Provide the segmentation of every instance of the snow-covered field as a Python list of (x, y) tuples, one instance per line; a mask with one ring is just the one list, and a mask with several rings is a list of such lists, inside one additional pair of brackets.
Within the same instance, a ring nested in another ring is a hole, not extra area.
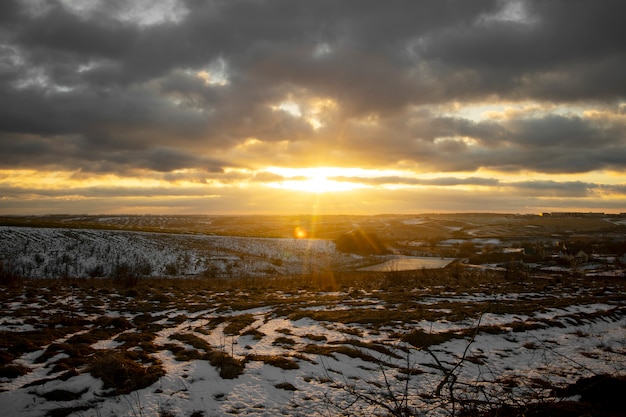
[[(381, 258), (366, 259), (337, 252), (333, 241), (317, 239), (260, 238), (71, 228), (1, 227), (0, 254), (3, 272), (0, 293), (0, 409), (3, 416), (97, 417), (130, 416), (188, 417), (238, 415), (267, 416), (387, 415), (392, 407), (405, 407), (416, 415), (457, 415), (461, 403), (485, 408), (500, 403), (516, 405), (539, 401), (557, 402), (564, 398), (558, 389), (593, 374), (626, 375), (626, 283), (622, 276), (583, 276), (564, 269), (520, 276), (514, 282), (506, 279), (506, 271), (496, 268), (456, 268), (453, 274), (435, 268), (404, 272), (397, 266), (381, 271), (348, 271)], [(143, 277), (135, 287), (116, 279), (124, 265)]]
[[(334, 291), (321, 290), (311, 281), (269, 281), (244, 284), (236, 281), (176, 280), (155, 280), (135, 289), (109, 287), (106, 280), (66, 281), (32, 281), (22, 286), (1, 288), (3, 317), (0, 327), (4, 366), (0, 375), (0, 407), (3, 416), (213, 416), (342, 415), (345, 406), (352, 415), (377, 415), (393, 398), (406, 400), (407, 406), (420, 408), (422, 415), (451, 415), (449, 389), (458, 397), (515, 403), (554, 396), (553, 388), (596, 374), (624, 374), (626, 370), (626, 317), (623, 280), (553, 282), (537, 279), (519, 287), (490, 276), (451, 288), (451, 281), (425, 276), (404, 285), (385, 283), (373, 284), (365, 277), (337, 284)], [(95, 375), (99, 358), (133, 358), (136, 373), (128, 376), (128, 381)], [(136, 379), (157, 369), (161, 370), (147, 386), (133, 387)], [(454, 376), (437, 392), (447, 373)], [(228, 374), (228, 363), (234, 363), (235, 373)]]
[(283, 273), (305, 273), (329, 267), (331, 263), (350, 261), (350, 257), (335, 252), (334, 242), (317, 239), (257, 238), (227, 236), (215, 236), (84, 229), (38, 228), (0, 226), (0, 260), (9, 260), (13, 271), (19, 276), (43, 278), (105, 276), (114, 276), (116, 267), (124, 264), (143, 269), (141, 275), (156, 276), (188, 276), (192, 275), (219, 276), (250, 276)]

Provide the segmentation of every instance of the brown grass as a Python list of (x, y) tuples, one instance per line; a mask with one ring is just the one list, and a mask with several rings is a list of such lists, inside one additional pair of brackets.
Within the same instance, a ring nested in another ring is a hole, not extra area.
[(12, 361), (16, 357), (18, 357), (25, 353), (37, 351), (54, 341), (67, 335), (67, 334), (80, 330), (76, 328), (66, 328), (62, 329), (42, 329), (33, 331), (19, 332), (12, 332), (8, 331), (0, 332), (0, 348), (6, 352), (0, 359), (4, 361), (8, 360)]
[(212, 350), (210, 344), (203, 339), (198, 336), (188, 333), (177, 333), (170, 336), (171, 339), (180, 341), (190, 345), (197, 349), (201, 349), (207, 352)]
[(159, 380), (165, 373), (159, 362), (154, 358), (150, 358), (152, 364), (144, 366), (141, 362), (147, 359), (138, 355), (133, 352), (123, 351), (107, 350), (98, 353), (92, 358), (87, 371), (104, 382), (104, 388), (112, 389), (108, 395), (117, 395), (130, 393), (130, 392), (147, 387)]
[(31, 372), (31, 369), (25, 366), (17, 364), (13, 364), (7, 365), (0, 366), (0, 378), (6, 378), (13, 379)]
[[(0, 376), (15, 378), (29, 369), (20, 368), (14, 361), (25, 353), (44, 350), (36, 362), (45, 364), (49, 374), (63, 372), (50, 380), (77, 374), (85, 369), (104, 381), (111, 394), (129, 392), (155, 382), (164, 372), (160, 365), (150, 354), (165, 349), (171, 350), (179, 361), (206, 360), (216, 367), (223, 378), (236, 378), (244, 372), (247, 361), (254, 360), (283, 369), (297, 369), (296, 358), (311, 361), (310, 355), (336, 356), (341, 354), (378, 364), (381, 357), (397, 357), (393, 345), (401, 340), (419, 348), (431, 347), (455, 338), (470, 338), (470, 330), (437, 334), (432, 334), (416, 328), (416, 324), (436, 320), (467, 320), (483, 313), (531, 315), (535, 312), (577, 304), (606, 302), (619, 306), (607, 312), (570, 314), (565, 318), (517, 321), (500, 326), (481, 326), (478, 331), (489, 333), (518, 332), (555, 326), (563, 327), (566, 318), (577, 324), (605, 319), (618, 320), (624, 317), (626, 309), (622, 306), (626, 280), (570, 276), (550, 277), (525, 277), (525, 282), (508, 282), (503, 274), (495, 272), (482, 273), (460, 269), (456, 277), (449, 271), (417, 271), (386, 273), (340, 273), (332, 276), (337, 293), (326, 293), (327, 277), (299, 276), (233, 280), (188, 280), (166, 279), (142, 280), (133, 291), (113, 286), (110, 280), (47, 281), (29, 280), (0, 290), (0, 301), (4, 306), (22, 302), (21, 307), (3, 312), (5, 325), (31, 324), (35, 330), (0, 332)], [(272, 307), (267, 318), (284, 317), (294, 320), (308, 317), (342, 334), (347, 340), (330, 343), (324, 333), (299, 336), (286, 329), (278, 329), (281, 334), (273, 342), (284, 347), (284, 355), (249, 355), (242, 358), (214, 348), (198, 335), (225, 323), (224, 333), (235, 341), (240, 336), (248, 335), (259, 341), (266, 335), (252, 327), (258, 316), (246, 313), (237, 315), (237, 309), (260, 305)], [(165, 318), (162, 312), (171, 308), (205, 310), (209, 302), (215, 312), (224, 311), (224, 315), (211, 315), (209, 325), (173, 335), (172, 339), (192, 347), (182, 347), (179, 342), (158, 347), (154, 343), (157, 333), (166, 327), (185, 322), (189, 317), (181, 313), (164, 324), (157, 323)], [(457, 301), (454, 296), (462, 294), (505, 294), (517, 292), (520, 297), (496, 303)], [(112, 339), (123, 344), (114, 350), (96, 351), (90, 346), (96, 341)], [(103, 299), (101, 303), (122, 316), (116, 317), (105, 315), (92, 300), (94, 294)], [(385, 335), (385, 342), (371, 343), (366, 341), (367, 332)], [(71, 307), (62, 303), (70, 290), (74, 295)], [(41, 304), (35, 307), (24, 307), (24, 299)], [(71, 357), (50, 362), (60, 352)], [(417, 369), (399, 370), (410, 375), (421, 372)], [(535, 345), (525, 344), (526, 349), (537, 349)], [(62, 342), (65, 337), (83, 331)]]
[(221, 351), (212, 351), (207, 354), (207, 358), (211, 365), (219, 369), (220, 376), (225, 379), (235, 379), (243, 373), (245, 369), (245, 360), (237, 359)]
[(242, 333), (241, 332), (241, 336), (251, 335), (252, 336), (254, 340), (261, 340), (264, 336), (265, 338), (265, 333), (262, 332), (257, 329), (249, 329)]
[(249, 355), (245, 358), (252, 361), (262, 361), (263, 363), (271, 365), (278, 368), (287, 370), (294, 369), (299, 369), (298, 363), (291, 359), (287, 357), (278, 355)]
[(206, 341), (195, 335), (187, 333), (178, 333), (169, 337), (190, 345), (197, 349), (205, 350), (203, 354), (192, 350), (179, 349), (174, 352), (177, 357), (188, 358), (183, 360), (200, 359), (204, 359), (209, 361), (212, 365), (219, 369), (220, 376), (225, 379), (233, 379), (242, 374), (245, 369), (245, 360), (235, 358), (222, 351), (213, 349)]
[(279, 389), (281, 389), (289, 391), (297, 391), (298, 389), (292, 384), (288, 382), (281, 382), (283, 383), (276, 384), (275, 387)]
[(156, 333), (140, 332), (127, 332), (119, 335), (114, 339), (114, 341), (122, 343), (121, 349), (129, 349), (137, 346), (141, 347), (145, 351), (147, 351), (151, 353), (155, 351), (156, 347), (151, 343), (156, 337)]
[(272, 343), (272, 345), (279, 346), (292, 346), (296, 344), (296, 341), (290, 338), (284, 337), (285, 336), (280, 336), (275, 339)]
[(344, 345), (334, 346), (309, 344), (302, 349), (302, 352), (310, 354), (322, 355), (336, 358), (335, 354), (342, 354), (354, 358), (358, 358), (364, 361), (379, 364), (383, 364), (386, 362), (367, 353), (362, 350)]
[(422, 330), (416, 329), (407, 334), (402, 336), (402, 340), (406, 342), (419, 349), (423, 348), (427, 348), (431, 346), (443, 343), (454, 338), (459, 337), (458, 335), (450, 332), (442, 333), (427, 333)]
[(242, 330), (249, 326), (253, 324), (256, 320), (252, 314), (240, 314), (242, 315), (235, 316), (229, 319), (229, 323), (224, 327), (224, 334), (229, 335), (239, 335)]

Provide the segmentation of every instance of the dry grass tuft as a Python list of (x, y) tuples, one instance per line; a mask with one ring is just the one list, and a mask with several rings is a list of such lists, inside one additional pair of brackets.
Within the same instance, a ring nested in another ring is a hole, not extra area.
[(257, 329), (249, 329), (241, 334), (241, 336), (245, 336), (250, 335), (252, 336), (254, 340), (261, 340), (265, 335), (266, 337), (265, 333), (262, 332)]
[(147, 387), (154, 383), (165, 374), (164, 370), (158, 361), (151, 357), (153, 364), (146, 366), (142, 365), (141, 359), (145, 360), (147, 358), (138, 356), (135, 352), (108, 350), (96, 353), (92, 359), (87, 371), (95, 377), (103, 380), (105, 388), (112, 389), (112, 391), (106, 394), (114, 395), (127, 394), (133, 391)]
[(177, 340), (184, 343), (188, 344), (194, 347), (194, 348), (203, 350), (206, 352), (210, 352), (212, 349), (211, 345), (203, 339), (198, 336), (188, 333), (177, 333), (170, 336), (170, 339)]
[(32, 370), (25, 366), (17, 364), (11, 364), (9, 365), (5, 365), (0, 367), (0, 378), (6, 378), (13, 379), (26, 374)]
[(129, 320), (124, 317), (120, 316), (116, 317), (102, 316), (95, 320), (93, 324), (100, 328), (111, 328), (121, 330), (127, 330), (133, 327)]
[(327, 340), (327, 337), (323, 335), (310, 334), (306, 334), (304, 337), (310, 340), (315, 341), (322, 342)]
[(151, 342), (156, 338), (156, 333), (142, 332), (127, 332), (119, 335), (113, 340), (117, 342), (124, 343), (119, 348), (125, 349), (129, 349), (138, 346), (143, 350), (149, 353), (153, 353), (158, 350), (156, 346)]
[(261, 361), (266, 364), (271, 365), (285, 370), (300, 369), (298, 363), (289, 358), (283, 356), (277, 355), (248, 355), (247, 359), (254, 361)]
[(249, 326), (253, 324), (256, 320), (252, 314), (240, 314), (242, 315), (235, 316), (231, 318), (229, 323), (224, 327), (224, 334), (229, 335), (239, 335), (242, 330)]
[(402, 336), (402, 340), (406, 342), (419, 349), (429, 347), (433, 345), (437, 345), (459, 336), (455, 334), (451, 333), (427, 333), (421, 330), (417, 329), (409, 333)]
[(222, 351), (212, 351), (206, 355), (211, 365), (219, 369), (220, 376), (224, 379), (235, 379), (243, 373), (245, 369), (245, 361), (233, 357)]
[(195, 335), (187, 333), (178, 333), (170, 336), (171, 339), (180, 341), (190, 345), (197, 349), (205, 350), (205, 354), (201, 354), (197, 351), (189, 350), (179, 347), (167, 347), (179, 358), (188, 358), (183, 360), (199, 359), (204, 359), (209, 361), (211, 365), (219, 369), (220, 376), (225, 379), (233, 379), (242, 374), (245, 369), (245, 360), (238, 359), (222, 351), (213, 349), (208, 342)]
[(275, 339), (272, 343), (272, 345), (277, 346), (286, 346), (290, 347), (295, 345), (296, 341), (290, 338), (284, 337), (285, 336), (280, 336)]
[(40, 330), (21, 332), (0, 332), (0, 349), (2, 349), (14, 356), (20, 356), (25, 353), (38, 350), (55, 340), (65, 336), (68, 332), (64, 329), (42, 329)]
[(297, 391), (298, 389), (292, 384), (288, 382), (281, 382), (283, 383), (276, 384), (275, 387), (279, 389), (281, 389), (289, 391)]
[(369, 354), (361, 350), (344, 345), (336, 346), (309, 344), (302, 349), (303, 353), (322, 355), (335, 358), (335, 354), (342, 354), (354, 358), (358, 358), (364, 361), (379, 364), (384, 364), (384, 361)]

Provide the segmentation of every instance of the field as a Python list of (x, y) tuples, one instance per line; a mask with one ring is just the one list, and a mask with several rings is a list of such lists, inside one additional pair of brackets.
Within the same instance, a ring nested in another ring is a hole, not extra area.
[[(13, 263), (13, 270), (5, 269), (0, 296), (3, 317), (0, 326), (0, 406), (6, 416), (195, 416), (254, 415), (258, 416), (411, 415), (569, 415), (622, 416), (626, 365), (626, 282), (616, 253), (595, 253), (594, 266), (553, 264), (549, 255), (533, 269), (457, 262), (442, 269), (359, 271), (363, 266), (385, 262), (390, 256), (456, 253), (467, 250), (467, 238), (481, 255), (497, 241), (503, 249), (533, 238), (533, 244), (555, 240), (594, 241), (594, 248), (620, 248), (623, 226), (619, 219), (520, 219), (514, 216), (449, 216), (442, 218), (331, 218), (316, 229), (310, 223), (292, 218), (256, 224), (256, 236), (246, 236), (243, 223), (219, 218), (219, 235), (214, 220), (197, 225), (186, 218), (121, 218), (113, 222), (90, 217), (69, 221), (65, 217), (8, 219), (2, 226), (3, 263)], [(331, 239), (356, 222), (376, 232), (393, 250), (391, 254), (365, 256), (338, 252)], [(141, 258), (149, 265), (144, 274), (124, 274), (105, 265), (93, 277), (86, 273), (100, 263), (109, 244), (109, 261), (122, 265)], [(42, 279), (33, 276), (57, 264), (64, 253), (71, 259), (55, 278)], [(287, 235), (297, 226), (317, 230), (315, 239), (295, 239)], [(248, 267), (229, 270), (218, 262), (229, 257)], [(31, 269), (17, 270), (28, 262), (33, 261)]]

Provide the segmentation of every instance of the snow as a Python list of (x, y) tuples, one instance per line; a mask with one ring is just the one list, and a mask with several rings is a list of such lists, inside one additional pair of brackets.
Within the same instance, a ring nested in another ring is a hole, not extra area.
[[(238, 310), (227, 303), (231, 294), (207, 291), (199, 303), (180, 307), (154, 301), (150, 313), (160, 326), (153, 343), (161, 348), (151, 355), (162, 364), (165, 374), (150, 386), (124, 395), (105, 396), (103, 381), (84, 371), (63, 381), (57, 378), (62, 372), (50, 373), (51, 365), (68, 355), (61, 353), (37, 363), (46, 347), (20, 356), (12, 362), (32, 369), (22, 377), (0, 377), (0, 406), (3, 416), (38, 417), (60, 408), (82, 407), (69, 417), (156, 416), (220, 416), (333, 415), (332, 403), (345, 404), (346, 392), (341, 386), (350, 385), (363, 392), (385, 386), (390, 379), (394, 390), (403, 388), (402, 378), (410, 378), (409, 385), (431, 393), (443, 377), (432, 355), (448, 367), (460, 362), (458, 380), (485, 385), (487, 390), (497, 390), (495, 382), (510, 378), (519, 382), (513, 394), (522, 397), (525, 390), (532, 390), (531, 378), (546, 379), (558, 386), (595, 373), (626, 373), (626, 317), (619, 289), (603, 288), (603, 294), (616, 294), (597, 302), (576, 300), (576, 293), (513, 292), (492, 294), (483, 289), (457, 293), (439, 286), (419, 290), (409, 289), (414, 305), (437, 313), (438, 320), (391, 321), (375, 329), (367, 324), (328, 322), (282, 312), (292, 307), (299, 312), (385, 311), (397, 308), (401, 301), (386, 302), (375, 295), (383, 290), (359, 291), (359, 297), (348, 296), (353, 290), (311, 293), (301, 290), (271, 293), (274, 303)], [(4, 259), (15, 259), (15, 265), (25, 276), (56, 277), (66, 268), (81, 277), (100, 264), (104, 275), (111, 274), (116, 263), (146, 260), (153, 276), (161, 275), (168, 265), (175, 265), (178, 276), (203, 274), (207, 271), (262, 276), (265, 270), (296, 273), (354, 259), (337, 253), (332, 242), (320, 240), (268, 239), (90, 230), (0, 227), (0, 253)], [(78, 318), (93, 320), (103, 315), (133, 320), (141, 314), (128, 306), (134, 298), (110, 292), (83, 294), (63, 293), (54, 300), (44, 287), (37, 298), (18, 295), (2, 303), (1, 332), (24, 332), (37, 330), (27, 317), (40, 324), (46, 316), (66, 314), (61, 307), (71, 308)], [(192, 350), (190, 345), (170, 338), (177, 333), (189, 333), (237, 359), (247, 359), (243, 373), (235, 379), (223, 379), (215, 366), (205, 359), (179, 361), (164, 345), (176, 345)], [(524, 313), (483, 313), (479, 318), (446, 319), (446, 315), (466, 306), (556, 299), (573, 301)], [(472, 330), (479, 325), (499, 330), (450, 338), (427, 349), (416, 349), (398, 337), (416, 329), (432, 335)], [(97, 351), (119, 349), (123, 343), (113, 340), (121, 334), (138, 332), (134, 327), (89, 345)], [(225, 334), (228, 319), (251, 314), (251, 324), (236, 335)], [(252, 355), (287, 358), (298, 365), (297, 369), (283, 369), (256, 359)], [(81, 393), (75, 401), (49, 401), (42, 396), (57, 390)], [(324, 348), (353, 348), (364, 356), (335, 352), (325, 356), (305, 349), (310, 346)], [(424, 408), (435, 407), (416, 393), (410, 400)], [(58, 344), (90, 329), (82, 329), (51, 341)], [(417, 368), (424, 373), (408, 376), (400, 373), (399, 368)], [(363, 415), (373, 415), (380, 410), (363, 404)], [(388, 355), (369, 347), (368, 343), (383, 347), (396, 355)], [(252, 296), (249, 291), (234, 290), (240, 300)], [(262, 338), (242, 334), (251, 328), (263, 334)], [(279, 388), (286, 383), (293, 385), (296, 391)], [(380, 360), (376, 363), (364, 359), (366, 354)], [(18, 317), (17, 312), (30, 312), (31, 316)], [(276, 344), (280, 337), (294, 342)], [(161, 296), (177, 298), (172, 291)], [(48, 382), (26, 386), (42, 379)], [(520, 324), (542, 324), (524, 327)]]
[[(166, 410), (176, 416), (188, 416), (195, 412), (207, 416), (220, 416), (235, 413), (256, 416), (292, 415), (305, 410), (307, 414), (322, 415), (329, 397), (340, 401), (345, 392), (324, 381), (332, 380), (335, 385), (348, 381), (366, 388), (373, 383), (384, 384), (386, 376), (376, 364), (336, 352), (334, 357), (303, 353), (293, 358), (294, 349), (310, 344), (331, 345), (353, 339), (371, 342), (377, 339), (367, 336), (360, 337), (343, 331), (357, 326), (326, 323), (307, 318), (295, 320), (274, 315), (272, 306), (246, 310), (220, 313), (219, 317), (252, 314), (255, 319), (251, 326), (266, 334), (260, 341), (248, 336), (224, 335), (225, 322), (214, 328), (209, 335), (193, 333), (215, 346), (242, 358), (250, 354), (287, 356), (298, 363), (299, 369), (286, 370), (254, 360), (248, 362), (242, 375), (233, 380), (222, 379), (216, 369), (204, 360), (177, 361), (168, 349), (153, 354), (163, 365), (166, 374), (151, 386), (125, 395), (101, 397), (102, 382), (85, 372), (66, 381), (54, 380), (29, 388), (21, 388), (27, 383), (48, 377), (46, 365), (60, 358), (56, 357), (39, 364), (34, 361), (43, 351), (27, 353), (16, 362), (32, 368), (33, 372), (12, 380), (3, 379), (0, 383), (0, 407), (6, 416), (40, 416), (53, 409), (91, 404), (91, 409), (77, 412), (71, 416), (114, 416), (158, 415)], [(463, 363), (458, 377), (470, 380), (512, 377), (516, 378), (549, 377), (555, 382), (563, 381), (586, 370), (611, 373), (626, 370), (623, 354), (626, 350), (625, 319), (573, 321), (567, 319), (582, 313), (605, 313), (617, 306), (605, 303), (590, 303), (549, 309), (529, 315), (517, 314), (482, 314), (480, 325), (506, 327), (511, 323), (544, 319), (561, 321), (563, 326), (500, 334), (479, 333), (471, 343), (468, 353), (474, 357), (488, 356), (488, 363)], [(180, 310), (162, 311), (163, 321), (181, 314), (188, 316), (185, 322), (168, 326), (159, 332), (155, 344), (173, 343), (170, 335), (206, 326), (209, 320), (218, 316), (213, 308), (191, 313)], [(448, 361), (458, 359), (470, 342), (467, 338), (456, 338), (432, 347), (433, 353)], [(399, 350), (400, 358), (391, 358), (374, 351), (369, 354), (400, 366), (406, 361), (419, 367), (434, 361), (426, 351), (411, 349), (409, 358)], [(421, 322), (416, 327), (432, 333), (471, 328), (478, 324), (474, 319), (464, 322)], [(430, 302), (491, 302), (492, 297), (478, 293), (457, 296), (430, 297)], [(55, 390), (63, 390), (77, 393), (86, 389), (79, 400), (66, 401), (61, 404), (47, 401), (40, 395)], [(436, 371), (410, 377), (419, 381), (425, 387), (434, 387), (441, 377)], [(111, 340), (103, 340), (91, 345), (96, 349), (110, 349), (120, 345)], [(294, 340), (295, 346), (278, 345), (271, 342), (281, 335)], [(281, 383), (291, 383), (298, 391), (289, 391), (275, 387)], [(310, 334), (326, 336), (326, 342), (316, 342), (305, 336)], [(520, 295), (510, 294), (506, 298), (514, 298)], [(622, 352), (612, 356), (611, 351)]]
[(218, 276), (259, 276), (280, 273), (300, 273), (325, 268), (332, 262), (347, 262), (353, 260), (350, 256), (337, 253), (333, 242), (319, 239), (262, 238), (120, 231), (88, 229), (37, 228), (0, 226), (0, 259), (11, 260), (11, 266), (20, 276), (40, 278), (106, 276), (114, 276), (118, 265), (144, 265), (142, 275), (159, 276), (195, 276), (199, 275)]

